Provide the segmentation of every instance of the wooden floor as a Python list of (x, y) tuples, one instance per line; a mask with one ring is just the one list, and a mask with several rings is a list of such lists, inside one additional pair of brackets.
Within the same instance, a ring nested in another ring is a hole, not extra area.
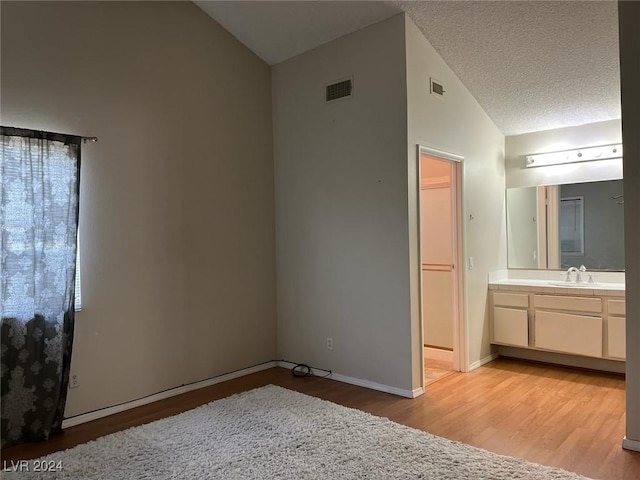
[(433, 358), (429, 357), (429, 348), (425, 346), (424, 359), (424, 367), (425, 385), (429, 385), (436, 381), (440, 380), (442, 378), (455, 372), (453, 368), (453, 361)]
[(29, 459), (68, 448), (101, 436), (178, 413), (219, 398), (267, 384), (274, 384), (388, 418), (397, 422), (505, 455), (520, 457), (533, 462), (567, 469), (596, 479), (640, 479), (640, 454), (621, 449), (625, 416), (624, 381), (622, 377), (540, 365), (505, 359), (498, 359), (468, 374), (455, 373), (429, 385), (424, 396), (411, 400), (322, 378), (293, 378), (288, 370), (275, 368), (161, 401), (71, 428), (44, 443), (16, 446), (2, 451), (2, 461)]

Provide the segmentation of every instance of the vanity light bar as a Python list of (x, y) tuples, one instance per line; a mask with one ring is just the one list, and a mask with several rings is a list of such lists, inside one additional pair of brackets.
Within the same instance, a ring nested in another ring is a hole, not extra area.
[(588, 161), (612, 159), (622, 157), (622, 143), (602, 146), (556, 152), (527, 155), (525, 157), (525, 166), (528, 168)]

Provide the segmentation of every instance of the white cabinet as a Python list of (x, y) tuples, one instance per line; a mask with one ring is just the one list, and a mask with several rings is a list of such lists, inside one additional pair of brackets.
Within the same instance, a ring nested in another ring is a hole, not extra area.
[(514, 307), (523, 308), (528, 308), (529, 304), (529, 294), (513, 293), (500, 293), (496, 292), (493, 296), (493, 305), (496, 306)]
[(537, 309), (542, 309), (559, 310), (592, 313), (598, 313), (602, 312), (602, 299), (598, 297), (575, 297), (556, 295), (534, 295), (534, 307)]
[(613, 358), (622, 359), (626, 359), (626, 308), (624, 300), (617, 300), (609, 299), (607, 303), (608, 316), (607, 321), (607, 348), (608, 356)]
[(537, 350), (607, 359), (620, 361), (625, 359), (625, 297), (612, 298), (586, 294), (580, 295), (544, 293), (537, 291), (528, 292), (524, 286), (522, 291), (501, 291), (493, 290), (490, 294), (491, 324), (491, 340), (493, 344)]
[(535, 327), (535, 347), (540, 349), (596, 357), (602, 357), (603, 320), (598, 316), (589, 316), (536, 310), (534, 323)]
[(608, 311), (609, 315), (614, 315), (625, 316), (626, 312), (625, 301), (623, 300), (613, 300), (609, 299), (608, 302)]
[(501, 344), (525, 347), (529, 347), (528, 334), (528, 311), (518, 309), (499, 307), (494, 307), (493, 326), (493, 342)]
[(495, 292), (493, 295), (493, 302), (492, 343), (524, 347), (529, 347), (529, 335), (528, 316), (529, 294)]
[(608, 356), (613, 358), (622, 359), (626, 359), (625, 324), (625, 317), (618, 317), (610, 316), (608, 319), (608, 334), (607, 338)]

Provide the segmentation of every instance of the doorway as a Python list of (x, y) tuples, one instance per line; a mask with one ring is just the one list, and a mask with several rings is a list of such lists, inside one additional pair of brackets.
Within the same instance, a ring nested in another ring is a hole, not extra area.
[(461, 287), (459, 275), (460, 243), (460, 161), (445, 158), (425, 148), (420, 148), (419, 159), (419, 176), (420, 180), (419, 195), (420, 246), (421, 278), (421, 316), (423, 336), (423, 350), (424, 382), (425, 386), (461, 369), (458, 349), (460, 334), (459, 322), (461, 315), (459, 298)]

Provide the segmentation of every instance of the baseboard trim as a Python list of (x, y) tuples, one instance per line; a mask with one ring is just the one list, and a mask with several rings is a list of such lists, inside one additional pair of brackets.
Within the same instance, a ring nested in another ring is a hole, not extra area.
[(68, 428), (121, 412), (161, 400), (206, 387), (244, 376), (278, 366), (278, 361), (270, 361), (261, 364), (214, 377), (208, 379), (174, 388), (145, 397), (102, 409), (71, 417), (63, 420), (62, 425), (63, 429)]
[(622, 448), (626, 450), (637, 451), (635, 452), (640, 452), (640, 441), (636, 440), (629, 439), (625, 436), (623, 439), (622, 444)]
[[(424, 393), (422, 387), (412, 390), (408, 390), (390, 386), (367, 380), (360, 379), (333, 372), (329, 375), (323, 370), (317, 370), (312, 368), (311, 370), (313, 374), (322, 377), (324, 377), (341, 382), (363, 387), (407, 398), (414, 398)], [(292, 368), (297, 364), (287, 361), (279, 361), (277, 366), (290, 369)]]
[(423, 395), (425, 392), (425, 391), (424, 387), (420, 387), (415, 389), (412, 391), (412, 397), (410, 398), (416, 398), (419, 396)]
[(448, 350), (425, 346), (424, 349), (424, 354), (425, 358), (442, 361), (453, 362), (454, 355), (452, 350)]
[(498, 358), (499, 354), (496, 352), (475, 362), (469, 365), (469, 372), (473, 371), (481, 366), (486, 364)]
[(499, 345), (497, 348), (499, 355), (505, 357), (525, 360), (534, 362), (567, 366), (567, 367), (590, 370), (602, 371), (619, 374), (625, 374), (625, 363), (624, 361), (560, 353), (537, 350), (533, 350), (526, 348)]

